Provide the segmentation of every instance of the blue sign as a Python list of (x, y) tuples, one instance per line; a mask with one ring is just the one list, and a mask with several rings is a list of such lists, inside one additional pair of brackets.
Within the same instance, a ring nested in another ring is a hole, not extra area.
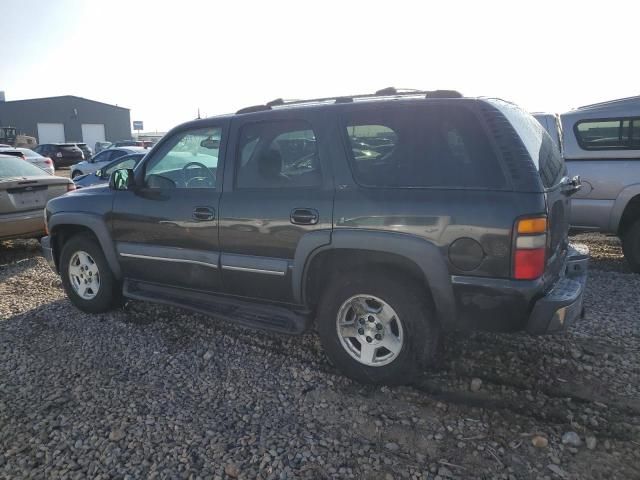
[(136, 130), (143, 130), (143, 121), (133, 121), (133, 129)]

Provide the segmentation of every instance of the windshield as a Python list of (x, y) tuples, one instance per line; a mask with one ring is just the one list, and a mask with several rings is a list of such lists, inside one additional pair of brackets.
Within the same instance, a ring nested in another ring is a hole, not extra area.
[(42, 176), (47, 174), (41, 169), (21, 159), (14, 157), (0, 156), (0, 178), (27, 177)]

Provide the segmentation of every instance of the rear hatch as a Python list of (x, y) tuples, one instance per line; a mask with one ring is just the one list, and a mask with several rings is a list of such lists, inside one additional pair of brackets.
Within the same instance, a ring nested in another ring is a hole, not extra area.
[(44, 174), (40, 177), (20, 178), (5, 179), (0, 177), (0, 214), (22, 212), (37, 209), (44, 208), (48, 200), (56, 197), (62, 195), (67, 192), (67, 183), (66, 179), (54, 177), (49, 175)]
[(81, 161), (83, 157), (83, 153), (81, 149), (77, 145), (73, 144), (59, 144), (58, 147), (59, 151), (62, 155), (62, 158), (72, 160), (76, 160)]
[(0, 214), (14, 213), (44, 208), (48, 200), (61, 195), (67, 192), (68, 179), (53, 176), (45, 173), (37, 167), (29, 163), (14, 157), (0, 157)]
[(538, 121), (531, 115), (512, 104), (506, 102), (491, 100), (491, 104), (497, 108), (509, 121), (522, 142), (534, 164), (537, 176), (524, 167), (520, 179), (522, 185), (518, 190), (527, 191), (542, 191), (545, 197), (548, 232), (546, 258), (545, 279), (550, 280), (556, 278), (563, 268), (568, 248), (568, 236), (570, 212), (570, 197), (575, 189), (568, 181), (566, 167), (558, 146)]

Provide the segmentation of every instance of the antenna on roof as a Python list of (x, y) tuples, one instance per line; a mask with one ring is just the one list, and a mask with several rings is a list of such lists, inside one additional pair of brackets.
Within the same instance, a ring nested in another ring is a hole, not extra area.
[(201, 116), (199, 107), (198, 106), (197, 113), (197, 119), (201, 119)]

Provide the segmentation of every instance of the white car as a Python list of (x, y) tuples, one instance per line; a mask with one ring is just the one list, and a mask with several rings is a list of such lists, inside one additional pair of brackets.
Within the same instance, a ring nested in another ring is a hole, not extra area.
[(146, 153), (150, 150), (142, 147), (120, 147), (118, 148), (111, 148), (101, 151), (90, 159), (78, 163), (71, 166), (71, 178), (73, 179), (81, 175), (85, 175), (97, 171), (111, 162), (122, 156), (141, 152)]
[(5, 148), (0, 147), (0, 154), (7, 155), (19, 158), (32, 164), (43, 170), (47, 173), (53, 175), (54, 173), (54, 166), (52, 161), (50, 158), (44, 157), (35, 152), (28, 149), (11, 147)]
[(53, 175), (55, 171), (53, 161), (48, 157), (43, 156), (36, 152), (27, 148), (17, 148), (15, 149), (23, 153), (27, 161), (40, 168), (50, 174)]

